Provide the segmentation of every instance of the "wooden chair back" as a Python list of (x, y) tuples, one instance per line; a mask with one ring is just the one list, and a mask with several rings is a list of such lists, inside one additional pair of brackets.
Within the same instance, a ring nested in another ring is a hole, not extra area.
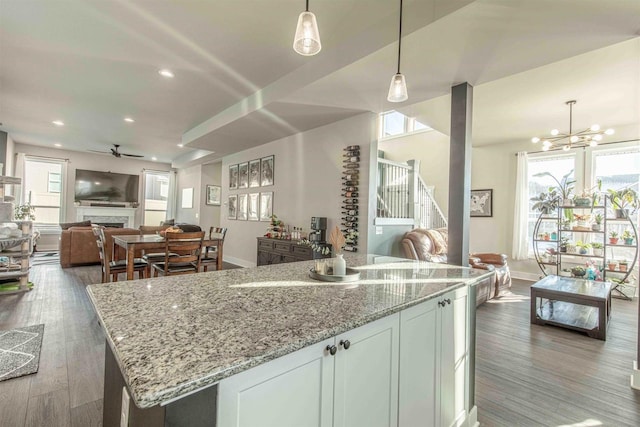
[(211, 226), (209, 232), (209, 237), (210, 239), (214, 237), (214, 234), (220, 234), (222, 237), (223, 242), (226, 235), (227, 229), (226, 227), (215, 227)]
[[(165, 236), (165, 250), (164, 275), (178, 274), (182, 274), (199, 271), (202, 255), (203, 241), (205, 232), (201, 231), (197, 232), (187, 232), (177, 233), (167, 232)], [(193, 265), (193, 272), (183, 267)]]

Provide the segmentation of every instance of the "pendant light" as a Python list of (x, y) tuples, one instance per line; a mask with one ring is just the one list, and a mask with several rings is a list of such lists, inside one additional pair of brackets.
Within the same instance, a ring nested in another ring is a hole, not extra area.
[(398, 47), (398, 52), (397, 73), (392, 77), (387, 100), (390, 102), (402, 102), (408, 100), (408, 95), (405, 77), (400, 71), (401, 46), (402, 30), (402, 8), (403, 1), (400, 0), (399, 28)]
[(320, 52), (321, 48), (321, 44), (318, 27), (315, 15), (311, 12), (309, 12), (309, 0), (306, 0), (306, 10), (299, 15), (298, 21), (294, 38), (293, 49), (299, 54), (305, 56), (313, 56)]

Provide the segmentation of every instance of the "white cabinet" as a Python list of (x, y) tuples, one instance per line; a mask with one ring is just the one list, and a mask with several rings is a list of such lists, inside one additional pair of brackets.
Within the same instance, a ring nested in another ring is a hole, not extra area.
[(403, 311), (400, 318), (400, 334), (399, 413), (399, 427), (418, 426), (459, 426), (465, 422), (467, 415), (468, 342), (467, 303), (467, 289), (462, 288)]
[[(320, 427), (397, 426), (399, 323), (399, 314), (394, 314), (262, 365), (221, 381), (218, 387), (218, 427), (316, 426)], [(331, 354), (330, 349), (335, 346), (335, 355)]]

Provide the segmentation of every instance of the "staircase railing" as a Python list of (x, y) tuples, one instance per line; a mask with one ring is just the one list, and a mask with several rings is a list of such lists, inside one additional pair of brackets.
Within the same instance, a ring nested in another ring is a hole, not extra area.
[(419, 175), (419, 161), (412, 160), (406, 163), (400, 163), (378, 158), (377, 191), (377, 218), (385, 218), (384, 223), (391, 224), (403, 220), (405, 225), (407, 220), (412, 221), (415, 227), (428, 228), (439, 228), (448, 226), (446, 218), (433, 198), (432, 190)]

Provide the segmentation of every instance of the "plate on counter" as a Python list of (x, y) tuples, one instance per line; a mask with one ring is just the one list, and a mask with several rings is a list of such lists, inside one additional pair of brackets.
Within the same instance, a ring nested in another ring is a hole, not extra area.
[(354, 282), (360, 280), (360, 271), (347, 267), (345, 275), (326, 275), (317, 273), (314, 269), (310, 269), (309, 276), (313, 279), (327, 282), (343, 283), (347, 283)]

